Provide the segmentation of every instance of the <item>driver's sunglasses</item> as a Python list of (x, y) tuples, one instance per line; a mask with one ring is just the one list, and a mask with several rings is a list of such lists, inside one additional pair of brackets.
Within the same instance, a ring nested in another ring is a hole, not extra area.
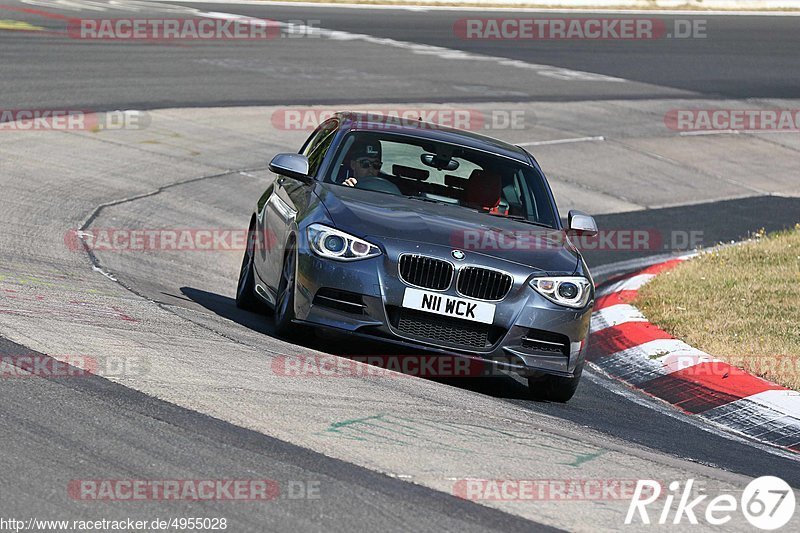
[(366, 169), (371, 166), (373, 169), (378, 170), (382, 167), (382, 162), (378, 160), (372, 160), (368, 158), (362, 158), (357, 160), (357, 162), (362, 169)]

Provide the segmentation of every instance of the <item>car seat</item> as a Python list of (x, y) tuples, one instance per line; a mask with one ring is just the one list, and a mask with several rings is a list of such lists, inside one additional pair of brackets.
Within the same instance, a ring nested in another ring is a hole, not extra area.
[(471, 174), (465, 185), (463, 203), (468, 207), (488, 212), (494, 214), (508, 214), (508, 205), (502, 201), (501, 192), (502, 180), (500, 175), (494, 172), (476, 169)]

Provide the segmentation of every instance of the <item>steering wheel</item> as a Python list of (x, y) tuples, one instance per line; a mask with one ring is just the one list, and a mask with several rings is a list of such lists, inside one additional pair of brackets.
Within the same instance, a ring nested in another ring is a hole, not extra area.
[(356, 188), (399, 195), (402, 194), (398, 187), (388, 179), (378, 176), (367, 176), (357, 180)]

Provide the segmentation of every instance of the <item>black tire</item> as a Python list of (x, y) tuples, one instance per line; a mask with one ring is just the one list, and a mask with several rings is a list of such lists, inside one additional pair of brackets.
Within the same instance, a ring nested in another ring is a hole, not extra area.
[(275, 332), (278, 336), (286, 337), (290, 337), (297, 332), (297, 326), (291, 321), (295, 318), (294, 307), (296, 263), (296, 254), (293, 247), (289, 247), (283, 262), (278, 290), (276, 299), (274, 316)]
[(583, 368), (583, 363), (576, 370), (573, 377), (565, 377), (553, 375), (547, 375), (532, 377), (528, 377), (528, 393), (532, 399), (539, 400), (562, 403), (568, 402), (574, 395), (579, 384)]
[(255, 279), (253, 269), (253, 265), (255, 245), (255, 232), (252, 225), (248, 232), (247, 244), (243, 259), (236, 291), (236, 304), (238, 308), (249, 311), (256, 312), (264, 312), (264, 306), (255, 293)]

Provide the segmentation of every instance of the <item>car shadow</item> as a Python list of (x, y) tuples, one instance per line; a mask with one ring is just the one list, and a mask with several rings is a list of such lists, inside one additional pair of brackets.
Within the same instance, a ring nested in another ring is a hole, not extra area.
[[(410, 350), (389, 344), (356, 339), (345, 334), (316, 334), (304, 335), (291, 339), (282, 339), (308, 348), (343, 357), (374, 356), (378, 355), (382, 357), (424, 355), (424, 352)], [(255, 313), (239, 309), (236, 305), (235, 299), (215, 293), (191, 287), (181, 287), (180, 291), (185, 297), (220, 317), (228, 319), (252, 330), (276, 338), (280, 338), (275, 334), (271, 315)], [(526, 386), (509, 376), (501, 374), (488, 376), (452, 377), (422, 377), (432, 381), (491, 396), (506, 399), (530, 400)]]
[(192, 301), (217, 315), (240, 324), (254, 331), (275, 337), (274, 330), (271, 317), (256, 313), (246, 311), (238, 308), (234, 299), (226, 296), (190, 287), (181, 287), (180, 290), (182, 294)]

